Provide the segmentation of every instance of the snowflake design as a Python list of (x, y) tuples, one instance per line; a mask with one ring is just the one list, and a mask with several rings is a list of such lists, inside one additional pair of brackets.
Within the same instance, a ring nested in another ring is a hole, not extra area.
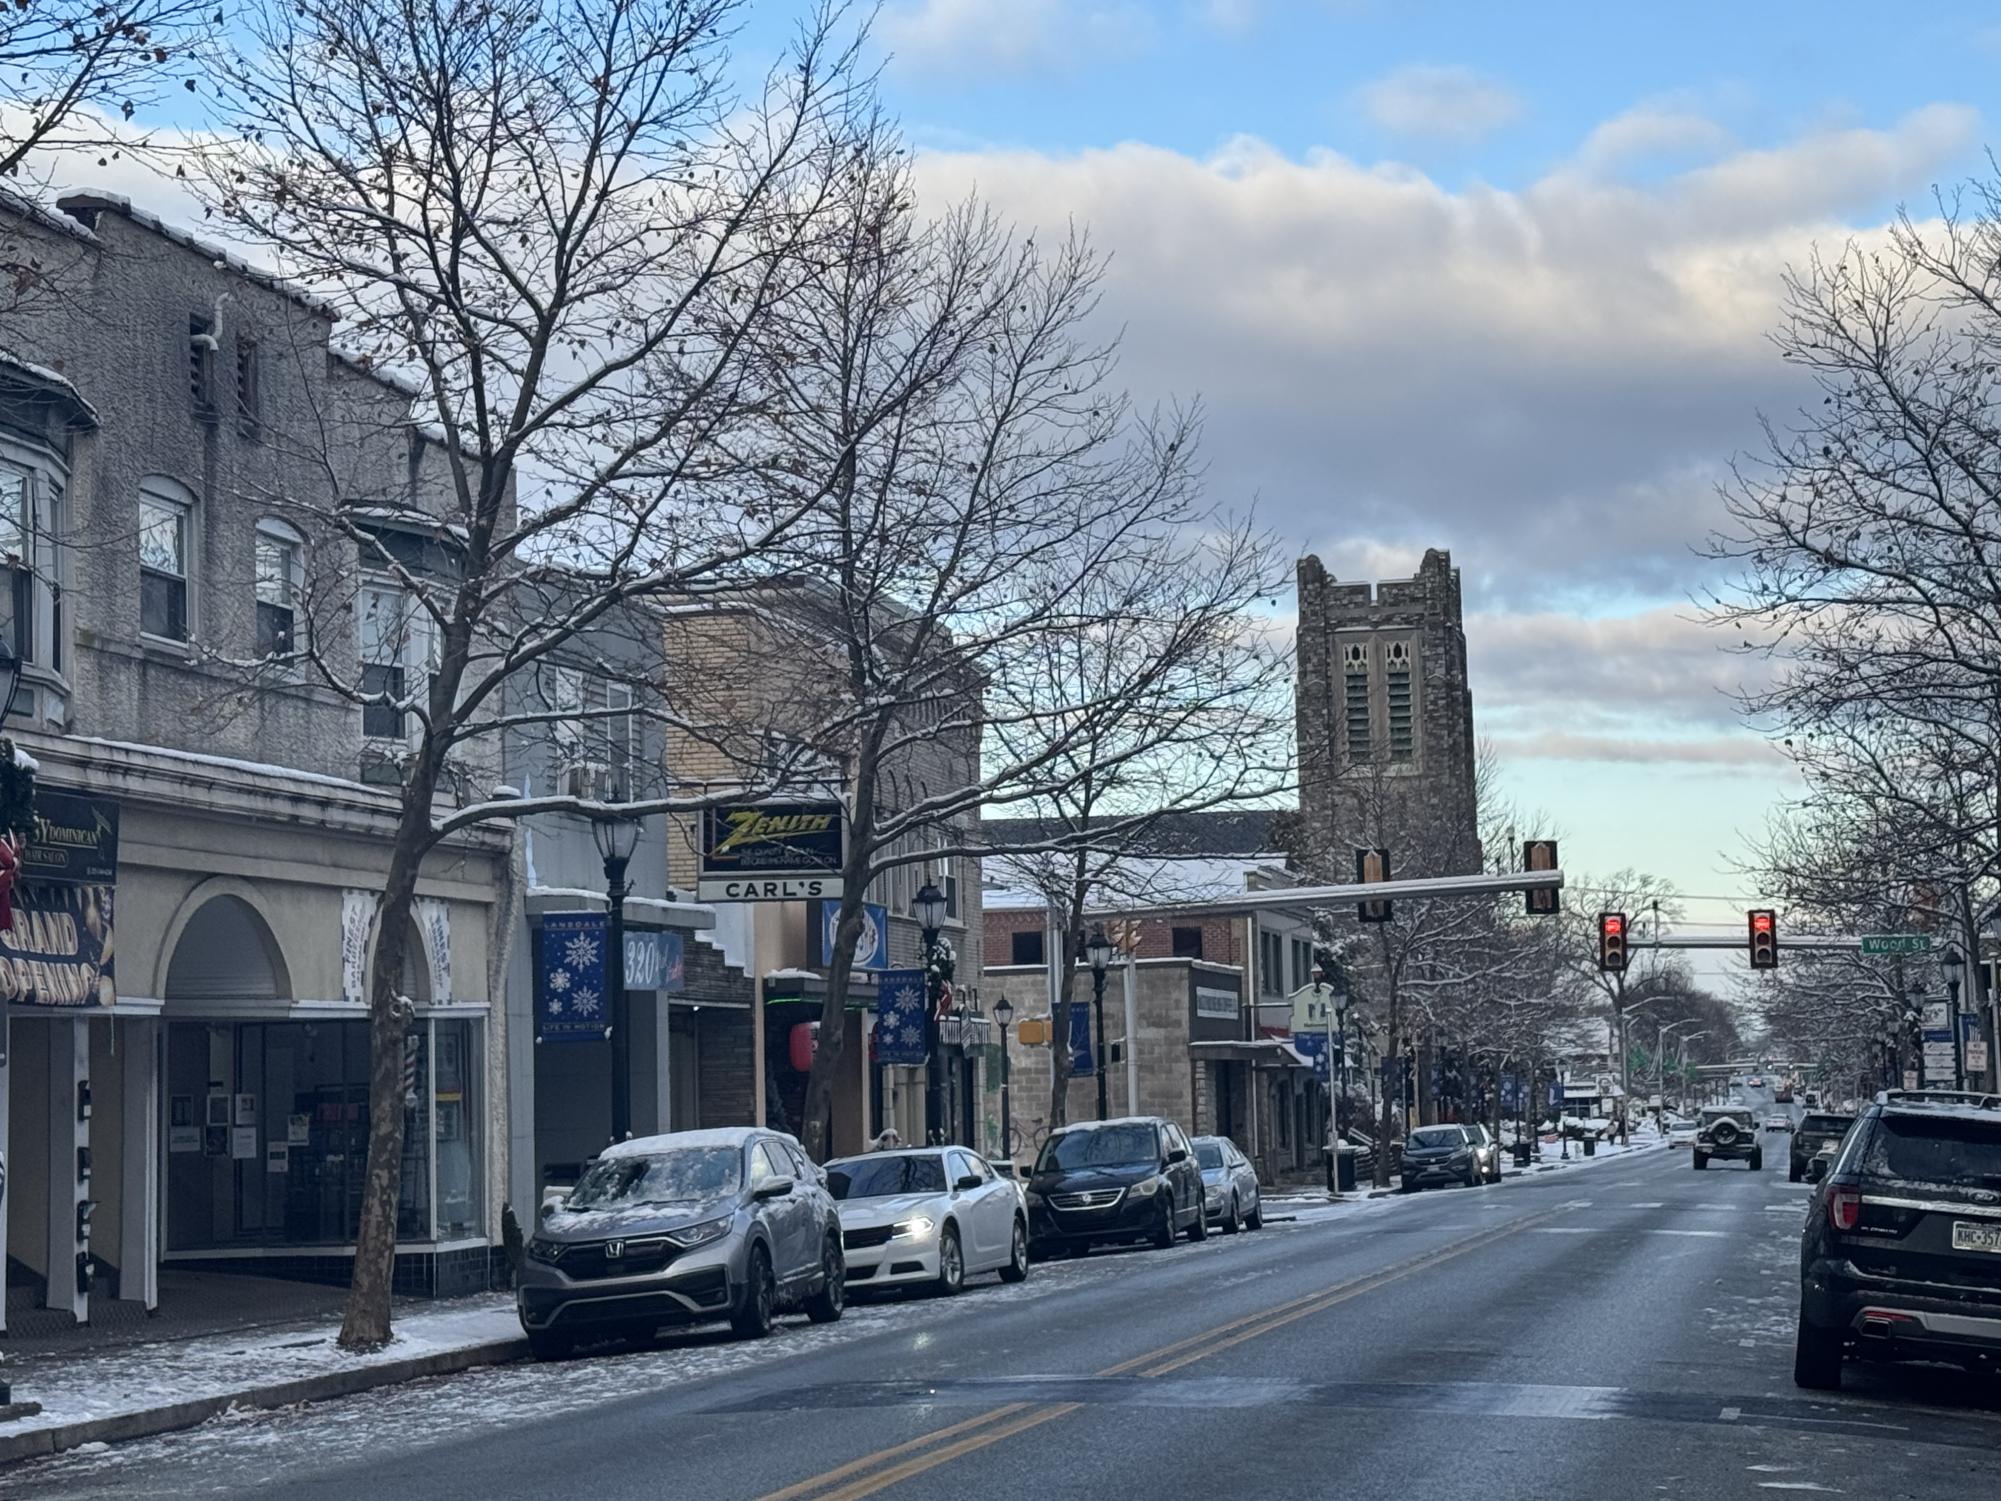
[(594, 990), (579, 988), (572, 997), (573, 1008), (580, 1015), (593, 1015), (598, 1011), (599, 997)]
[(563, 1013), (564, 1005), (562, 998), (558, 995), (552, 995), (547, 998), (546, 1005), (546, 1013), (551, 1016), (559, 1016)]
[(598, 939), (584, 934), (576, 934), (568, 940), (565, 949), (565, 962), (570, 968), (579, 969), (591, 966), (597, 962), (599, 954)]
[(922, 1039), (919, 1029), (908, 1026), (902, 1029), (899, 1039), (904, 1046), (911, 1047), (917, 1046), (921, 1043)]
[(560, 994), (569, 990), (571, 983), (571, 977), (567, 970), (558, 969), (551, 972), (548, 977), (548, 984), (550, 989)]

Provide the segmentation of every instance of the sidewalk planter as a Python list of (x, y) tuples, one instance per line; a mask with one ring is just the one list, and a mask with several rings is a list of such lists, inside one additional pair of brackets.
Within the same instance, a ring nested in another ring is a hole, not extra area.
[(1595, 1137), (1587, 1135), (1583, 1139), (1584, 1154), (1587, 1158), (1595, 1156), (1597, 1141)]

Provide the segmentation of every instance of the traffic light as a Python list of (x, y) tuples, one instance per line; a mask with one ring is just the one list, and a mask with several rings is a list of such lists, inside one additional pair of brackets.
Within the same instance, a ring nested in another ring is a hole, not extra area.
[(1776, 913), (1771, 909), (1752, 909), (1748, 914), (1750, 966), (1754, 969), (1776, 969), (1778, 965)]
[[(1524, 872), (1553, 871), (1559, 869), (1557, 843), (1553, 840), (1528, 840), (1523, 843), (1522, 863)], [(1529, 889), (1525, 894), (1525, 912), (1530, 915), (1553, 915), (1559, 910), (1559, 893), (1555, 888)]]
[[(1355, 850), (1355, 884), (1372, 884), (1391, 880), (1390, 853), (1386, 848), (1359, 848)], [(1386, 923), (1392, 920), (1392, 902), (1388, 900), (1372, 901), (1360, 901), (1357, 908), (1359, 920), (1365, 923)]]
[(1624, 913), (1600, 912), (1598, 920), (1599, 950), (1599, 969), (1606, 972), (1623, 972), (1627, 967), (1627, 921)]

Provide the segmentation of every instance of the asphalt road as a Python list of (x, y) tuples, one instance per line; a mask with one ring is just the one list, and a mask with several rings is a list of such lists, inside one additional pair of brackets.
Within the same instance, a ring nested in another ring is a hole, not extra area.
[(790, 1322), (759, 1347), (693, 1334), (641, 1353), (482, 1372), (0, 1472), (7, 1497), (258, 1495), (372, 1501), (551, 1496), (853, 1501), (872, 1496), (1032, 1501), (1271, 1494), (1355, 1497), (1737, 1497), (1789, 1491), (1881, 1498), (2001, 1496), (2001, 1389), (1941, 1371), (1851, 1369), (1842, 1395), (1807, 1398), (1790, 1383), (1798, 1227), (1808, 1189), (1785, 1182), (1784, 1137), (1771, 1135), (1762, 1174), (1727, 1164), (1692, 1172), (1686, 1151), (1656, 1151), (1484, 1188), (1378, 1201), (1232, 1239), (1041, 1266), (1023, 1288), (978, 1285), (950, 1303), (911, 1299), (861, 1307), (831, 1330)]

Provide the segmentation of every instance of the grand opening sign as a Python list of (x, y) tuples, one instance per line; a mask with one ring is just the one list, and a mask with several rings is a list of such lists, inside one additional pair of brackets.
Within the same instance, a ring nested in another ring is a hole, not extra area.
[(714, 807), (705, 811), (697, 894), (703, 901), (783, 901), (837, 898), (844, 894), (841, 872), (846, 852), (846, 822), (838, 804), (760, 803)]
[(109, 1006), (116, 1000), (113, 929), (119, 806), (110, 800), (38, 789), (36, 828), (22, 855), (22, 878), (14, 893), (13, 928), (0, 931), (0, 1002), (26, 1006), (67, 1008)]

